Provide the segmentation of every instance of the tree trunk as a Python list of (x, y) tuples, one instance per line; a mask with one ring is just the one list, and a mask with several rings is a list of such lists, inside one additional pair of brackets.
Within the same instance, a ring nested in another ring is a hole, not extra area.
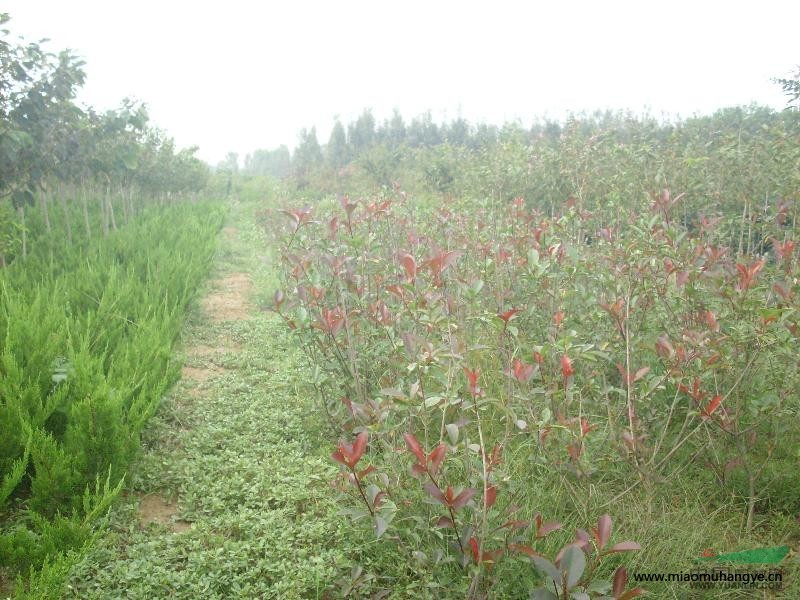
[(102, 214), (102, 225), (103, 233), (104, 237), (108, 235), (109, 231), (109, 219), (107, 205), (107, 188), (105, 193), (100, 192), (100, 203)]
[(21, 227), (22, 254), (22, 258), (25, 259), (27, 258), (27, 231), (25, 225), (25, 214), (24, 205), (19, 205), (17, 209), (20, 221)]
[(89, 215), (88, 206), (87, 190), (85, 185), (82, 185), (81, 196), (82, 205), (83, 211), (84, 224), (86, 232), (87, 238), (90, 239), (91, 237), (91, 231)]
[(46, 191), (42, 190), (40, 196), (40, 200), (41, 208), (46, 229), (48, 234), (52, 233), (51, 222), (50, 224), (48, 205), (48, 195)]
[(122, 186), (119, 191), (119, 195), (121, 202), (123, 217), (125, 225), (128, 225), (130, 221), (130, 209), (127, 194), (127, 190)]
[(113, 205), (111, 198), (110, 190), (109, 189), (106, 198), (111, 225), (114, 231), (118, 230), (117, 226), (114, 212)]
[(129, 209), (131, 217), (131, 218), (135, 218), (136, 214), (135, 207), (133, 199), (134, 191), (132, 187), (128, 190), (128, 195)]
[(65, 225), (67, 236), (67, 240), (70, 247), (73, 243), (73, 236), (69, 212), (64, 185), (59, 185), (58, 190), (59, 203), (61, 204), (64, 215)]

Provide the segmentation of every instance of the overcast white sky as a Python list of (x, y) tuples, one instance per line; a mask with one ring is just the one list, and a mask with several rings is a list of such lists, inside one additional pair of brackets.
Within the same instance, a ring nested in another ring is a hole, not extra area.
[(380, 121), (397, 107), (407, 120), (430, 109), (436, 121), (458, 116), (497, 123), (516, 118), (529, 125), (537, 115), (561, 119), (569, 111), (619, 108), (687, 116), (727, 106), (755, 102), (781, 108), (786, 100), (770, 78), (789, 75), (800, 62), (800, 1), (719, 2), (704, 0), (639, 1), (483, 2), (415, 1), (378, 2), (286, 0), (279, 2), (226, 1), (4, 0), (0, 10), (11, 14), (11, 31), (32, 40), (48, 36), (53, 51), (71, 47), (87, 61), (88, 82), (79, 99), (101, 109), (114, 107), (127, 95), (147, 102), (154, 122), (168, 131), (181, 146), (199, 145), (199, 156), (215, 164), (230, 150), (243, 155), (255, 149), (295, 144), (299, 128), (316, 126), (321, 143), (326, 142), (334, 116), (349, 120), (368, 107)]

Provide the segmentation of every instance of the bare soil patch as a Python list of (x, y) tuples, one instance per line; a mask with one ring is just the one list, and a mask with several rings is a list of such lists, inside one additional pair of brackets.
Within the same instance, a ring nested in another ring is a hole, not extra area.
[(249, 297), (252, 290), (252, 281), (247, 273), (234, 273), (226, 277), (216, 281), (213, 286), (217, 289), (203, 299), (202, 305), (207, 314), (216, 322), (247, 319), (251, 308)]
[(227, 372), (226, 368), (215, 366), (199, 368), (195, 367), (185, 366), (182, 369), (182, 378), (194, 381), (200, 383), (204, 383), (213, 377), (217, 377)]
[(221, 355), (241, 350), (241, 346), (231, 340), (221, 340), (219, 344), (213, 346), (204, 344), (200, 344), (189, 347), (186, 350), (187, 355), (192, 357), (205, 358)]
[(191, 528), (191, 523), (176, 517), (178, 513), (178, 509), (176, 504), (168, 502), (164, 497), (159, 494), (149, 494), (142, 497), (137, 511), (140, 525), (146, 527), (153, 523), (167, 527), (175, 533), (180, 533), (186, 531)]
[(206, 345), (199, 345), (193, 346), (186, 349), (187, 356), (205, 358), (213, 355), (222, 350), (221, 349)]

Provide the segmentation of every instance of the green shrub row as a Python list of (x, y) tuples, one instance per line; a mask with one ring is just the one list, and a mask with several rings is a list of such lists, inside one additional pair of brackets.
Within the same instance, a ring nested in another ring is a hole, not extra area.
[(67, 249), (63, 255), (17, 263), (3, 272), (0, 281), (0, 553), (0, 564), (22, 569), (39, 566), (53, 555), (82, 545), (90, 535), (91, 523), (113, 499), (138, 446), (141, 430), (158, 406), (161, 397), (178, 376), (178, 365), (171, 361), (171, 347), (179, 332), (187, 306), (209, 267), (224, 214), (223, 207), (209, 204), (184, 204), (151, 209), (109, 237)]

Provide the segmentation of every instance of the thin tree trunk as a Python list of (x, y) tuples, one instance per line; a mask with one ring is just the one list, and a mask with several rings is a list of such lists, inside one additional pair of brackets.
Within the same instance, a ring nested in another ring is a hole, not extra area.
[(48, 234), (52, 233), (51, 222), (50, 224), (48, 205), (48, 195), (46, 191), (42, 190), (40, 197), (40, 203), (46, 229)]
[(129, 206), (125, 188), (121, 187), (119, 191), (119, 197), (121, 202), (123, 217), (125, 225), (128, 225), (130, 221)]
[(745, 222), (747, 206), (746, 201), (745, 202), (742, 215), (740, 225), (739, 239), (738, 246), (738, 255), (742, 255), (743, 250), (744, 221)]
[(102, 225), (103, 233), (104, 237), (108, 235), (109, 231), (109, 217), (108, 213), (106, 196), (107, 194), (107, 188), (105, 193), (100, 192), (100, 202), (102, 213)]
[(747, 232), (748, 240), (748, 256), (752, 255), (753, 249), (752, 231), (753, 229), (753, 211), (751, 202), (748, 198), (747, 204), (748, 210), (748, 234)]
[(17, 209), (20, 221), (21, 227), (22, 254), (22, 258), (25, 259), (27, 258), (27, 233), (25, 225), (25, 214), (24, 205), (20, 204)]
[(118, 230), (117, 226), (114, 212), (113, 205), (111, 198), (110, 190), (106, 197), (110, 219), (111, 225), (114, 231)]
[(89, 215), (88, 206), (87, 190), (85, 185), (82, 185), (81, 196), (82, 205), (83, 211), (84, 224), (87, 238), (91, 239), (91, 231)]
[(61, 183), (58, 187), (58, 197), (64, 214), (66, 233), (67, 231), (67, 240), (70, 247), (73, 243), (73, 237), (69, 211), (64, 187)]

